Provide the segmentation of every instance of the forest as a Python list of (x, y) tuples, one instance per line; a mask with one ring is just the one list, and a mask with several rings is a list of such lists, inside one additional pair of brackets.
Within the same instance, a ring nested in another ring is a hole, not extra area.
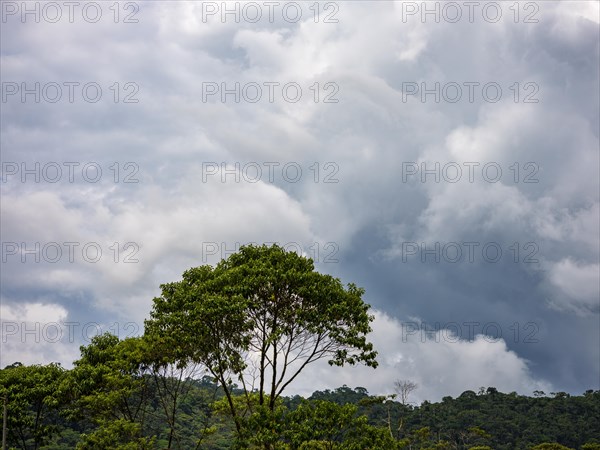
[(365, 290), (314, 270), (313, 260), (275, 246), (246, 246), (215, 266), (196, 267), (184, 272), (182, 280), (161, 285), (162, 294), (155, 298), (143, 335), (122, 339), (110, 333), (95, 336), (88, 345), (80, 346), (80, 356), (69, 370), (56, 363), (29, 366), (16, 362), (0, 370), (0, 393), (6, 414), (6, 449), (35, 449), (270, 449), (274, 450), (457, 449), (550, 449), (600, 450), (600, 391), (589, 390), (576, 396), (563, 392), (544, 393), (536, 390), (533, 397), (500, 392), (493, 387), (463, 392), (460, 396), (416, 405), (408, 400), (415, 386), (410, 380), (397, 380), (395, 391), (385, 395), (370, 395), (365, 388), (342, 386), (333, 390), (317, 391), (307, 398), (285, 394), (286, 389), (311, 363), (323, 359), (336, 366), (364, 364), (377, 370), (377, 352), (367, 339), (373, 317), (362, 297)]
[[(437, 403), (424, 402), (421, 406), (405, 405), (389, 396), (371, 396), (364, 388), (343, 386), (334, 390), (316, 391), (308, 398), (293, 396), (281, 398), (273, 417), (265, 415), (248, 416), (245, 425), (247, 429), (243, 438), (237, 436), (234, 423), (223, 407), (224, 392), (212, 377), (181, 378), (185, 371), (176, 371), (170, 375), (157, 373), (134, 377), (120, 370), (116, 359), (122, 345), (112, 334), (99, 337), (84, 350), (76, 368), (66, 371), (58, 365), (26, 366), (16, 363), (0, 371), (0, 380), (8, 400), (8, 448), (57, 450), (78, 449), (194, 449), (265, 448), (267, 440), (272, 449), (505, 449), (600, 449), (600, 391), (586, 391), (582, 396), (572, 396), (563, 392), (548, 394), (537, 392), (535, 397), (500, 392), (491, 387), (477, 391), (466, 391), (456, 398), (448, 397)], [(243, 395), (241, 390), (234, 389), (235, 395)], [(100, 359), (92, 360), (92, 351)]]

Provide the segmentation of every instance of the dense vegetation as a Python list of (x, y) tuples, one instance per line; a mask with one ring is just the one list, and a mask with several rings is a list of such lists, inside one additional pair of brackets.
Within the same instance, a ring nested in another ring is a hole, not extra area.
[(17, 362), (0, 370), (0, 396), (7, 399), (8, 449), (214, 449), (245, 448), (318, 450), (411, 449), (600, 449), (600, 391), (587, 391), (581, 396), (537, 392), (535, 398), (502, 393), (491, 387), (474, 392), (466, 391), (457, 398), (446, 397), (440, 402), (412, 406), (406, 399), (415, 385), (399, 382), (396, 395), (370, 396), (365, 388), (344, 386), (333, 391), (315, 392), (309, 399), (285, 396), (282, 391), (312, 362), (323, 358), (338, 366), (360, 363), (376, 368), (376, 352), (366, 339), (373, 317), (368, 315), (369, 306), (362, 301), (363, 290), (351, 284), (345, 287), (335, 278), (315, 272), (312, 261), (274, 246), (249, 246), (214, 267), (206, 266), (186, 270), (181, 281), (164, 285), (147, 322), (143, 336), (121, 340), (110, 333), (94, 337), (89, 345), (81, 347), (81, 356), (68, 371), (57, 364), (25, 366)]
[[(331, 391), (316, 391), (310, 398), (282, 397), (273, 416), (264, 415), (250, 416), (244, 424), (247, 429), (246, 446), (264, 446), (260, 441), (270, 440), (273, 448), (308, 449), (501, 449), (600, 449), (600, 391), (588, 391), (580, 396), (558, 393), (533, 397), (502, 393), (493, 388), (482, 389), (477, 393), (468, 390), (456, 398), (446, 397), (439, 403), (426, 402), (419, 406), (405, 405), (388, 397), (372, 396), (363, 388), (342, 387)], [(226, 449), (244, 445), (226, 408), (224, 390), (210, 377), (182, 378), (177, 374), (142, 374), (139, 378), (125, 375), (110, 358), (89, 359), (92, 353), (97, 358), (111, 354), (124, 343), (110, 334), (94, 339), (74, 369), (66, 370), (55, 364), (44, 366), (24, 366), (16, 363), (0, 371), (0, 382), (8, 394), (8, 448), (53, 450), (78, 448), (85, 449), (166, 449)], [(543, 443), (559, 443), (566, 447), (538, 445)], [(233, 389), (235, 396), (243, 395), (243, 390)]]

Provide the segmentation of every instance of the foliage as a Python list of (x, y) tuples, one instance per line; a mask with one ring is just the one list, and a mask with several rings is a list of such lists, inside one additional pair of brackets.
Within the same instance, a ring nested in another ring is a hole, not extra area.
[(150, 439), (140, 436), (141, 432), (139, 424), (130, 421), (125, 419), (117, 419), (108, 421), (103, 420), (99, 420), (98, 428), (90, 434), (82, 434), (80, 442), (77, 445), (77, 450), (142, 450), (154, 448), (153, 443), (154, 439)]
[[(169, 362), (184, 366), (192, 362), (202, 364), (223, 388), (236, 428), (241, 435), (244, 410), (252, 411), (255, 405), (249, 401), (251, 392), (258, 390), (258, 406), (266, 405), (274, 412), (276, 402), (284, 390), (308, 364), (323, 358), (333, 365), (363, 363), (376, 368), (376, 353), (366, 339), (373, 317), (368, 315), (369, 306), (362, 301), (363, 290), (350, 283), (345, 289), (339, 280), (315, 271), (312, 260), (284, 250), (277, 246), (245, 246), (215, 267), (201, 266), (184, 272), (182, 281), (162, 285), (162, 297), (155, 298), (150, 320), (146, 321), (146, 334), (154, 341), (170, 349)], [(234, 380), (240, 383), (248, 401), (242, 409), (234, 403), (230, 387)]]
[(115, 336), (109, 333), (93, 337), (89, 346), (81, 346), (81, 358), (74, 362), (74, 368), (65, 379), (64, 388), (69, 393), (72, 400), (71, 406), (64, 411), (64, 415), (70, 419), (87, 425), (88, 429), (94, 429), (89, 433), (83, 433), (78, 448), (85, 449), (115, 448), (124, 449), (137, 447), (146, 448), (150, 443), (142, 437), (147, 401), (147, 380), (141, 376), (143, 369), (140, 362), (143, 343), (140, 338), (129, 338), (121, 341)]
[(570, 448), (560, 444), (556, 443), (542, 443), (531, 448), (531, 450), (572, 450)]
[[(600, 408), (600, 391), (588, 391), (581, 396), (529, 397), (499, 392), (476, 394), (470, 390), (456, 398), (447, 397), (440, 403), (425, 402), (419, 407), (407, 406), (383, 396), (370, 396), (364, 388), (341, 387), (333, 390), (315, 392), (310, 398), (280, 396), (273, 411), (268, 406), (268, 400), (260, 407), (257, 392), (251, 394), (252, 411), (246, 409), (242, 418), (243, 434), (237, 435), (224, 391), (210, 376), (188, 380), (187, 392), (181, 396), (175, 412), (179, 440), (173, 439), (170, 449), (191, 449), (267, 448), (276, 449), (426, 449), (518, 449), (522, 450), (564, 448), (591, 450), (600, 448), (600, 431), (596, 423)], [(170, 431), (152, 375), (145, 375), (147, 394), (144, 404), (145, 418), (130, 419), (120, 411), (121, 405), (139, 403), (139, 391), (131, 390), (125, 402), (113, 402), (101, 397), (115, 387), (140, 387), (139, 381), (131, 376), (130, 384), (104, 376), (92, 381), (93, 389), (81, 387), (81, 398), (64, 389), (80, 378), (73, 376), (83, 365), (82, 358), (74, 369), (67, 371), (54, 364), (46, 366), (11, 366), (0, 371), (1, 388), (13, 397), (13, 403), (9, 402), (9, 448), (55, 450), (78, 449), (167, 449)], [(97, 361), (100, 368), (110, 365), (108, 355), (118, 348), (117, 339), (110, 339), (111, 347), (84, 349), (84, 355), (105, 355)], [(234, 403), (242, 410), (248, 402), (242, 389), (231, 386)], [(162, 373), (164, 384), (176, 383), (180, 377)], [(41, 397), (42, 404), (39, 425), (32, 421)], [(403, 425), (398, 433), (395, 426), (388, 427), (388, 413), (393, 425), (402, 419)], [(113, 407), (112, 412), (95, 410), (98, 405)], [(89, 345), (96, 347), (107, 339), (100, 339)], [(78, 417), (70, 422), (65, 416)], [(25, 435), (25, 443), (19, 438)]]
[(51, 439), (60, 429), (56, 419), (57, 412), (63, 398), (60, 385), (65, 372), (59, 364), (25, 366), (17, 362), (0, 371), (0, 397), (7, 397), (7, 408), (9, 412), (7, 420), (8, 434), (7, 438), (9, 445), (13, 445), (23, 449), (37, 449), (44, 444), (48, 443)]
[(338, 449), (351, 449), (380, 448), (391, 449), (395, 448), (396, 444), (392, 437), (383, 429), (375, 427), (369, 424), (366, 416), (357, 414), (358, 407), (348, 403), (343, 405), (322, 400), (315, 400), (311, 401), (304, 401), (292, 412), (287, 417), (286, 425), (283, 435), (285, 441), (290, 443), (292, 449), (315, 448)]

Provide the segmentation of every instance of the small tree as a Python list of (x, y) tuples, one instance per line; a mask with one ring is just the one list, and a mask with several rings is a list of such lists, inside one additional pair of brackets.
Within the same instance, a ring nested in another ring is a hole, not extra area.
[(93, 337), (89, 345), (80, 347), (81, 358), (74, 362), (74, 367), (65, 379), (64, 388), (73, 400), (65, 415), (91, 431), (83, 433), (76, 448), (83, 450), (101, 448), (114, 448), (123, 450), (152, 448), (152, 439), (143, 438), (144, 426), (148, 407), (148, 380), (144, 377), (145, 369), (141, 362), (144, 350), (141, 338), (132, 337), (121, 341), (113, 334), (107, 333)]
[(397, 394), (399, 395), (399, 401), (405, 406), (408, 402), (409, 395), (418, 388), (418, 384), (410, 380), (396, 380), (394, 383), (394, 387)]
[(25, 450), (36, 449), (48, 443), (59, 431), (57, 416), (60, 408), (64, 405), (64, 395), (60, 387), (65, 374), (64, 370), (59, 364), (37, 365), (26, 366), (17, 362), (0, 371), (0, 402), (6, 395), (7, 403), (7, 443), (10, 449), (14, 446)]

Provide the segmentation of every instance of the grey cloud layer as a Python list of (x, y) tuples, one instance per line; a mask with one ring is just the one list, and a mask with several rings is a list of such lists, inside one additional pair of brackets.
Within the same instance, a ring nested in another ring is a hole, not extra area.
[[(104, 91), (101, 101), (20, 102), (17, 95), (2, 103), (2, 162), (78, 163), (75, 182), (20, 182), (18, 173), (2, 183), (2, 242), (97, 242), (105, 249), (101, 261), (20, 262), (19, 255), (8, 255), (2, 265), (2, 321), (33, 321), (38, 308), (51, 308), (63, 320), (142, 323), (160, 283), (177, 279), (185, 268), (205, 262), (206, 243), (282, 242), (321, 246), (319, 269), (366, 287), (368, 301), (378, 310), (374, 333), (384, 362), (380, 371), (315, 369), (296, 389), (309, 392), (313, 386), (334, 387), (340, 378), (377, 392), (391, 391), (394, 378), (411, 376), (421, 384), (419, 399), (459, 393), (479, 382), (525, 393), (538, 388), (578, 392), (598, 386), (599, 297), (598, 14), (590, 2), (539, 3), (538, 23), (514, 23), (507, 8), (500, 22), (422, 23), (416, 18), (402, 22), (402, 2), (339, 2), (338, 24), (315, 23), (310, 16), (294, 25), (279, 18), (273, 23), (202, 22), (201, 3), (141, 2), (138, 23), (24, 23), (11, 18), (2, 25), (2, 81), (98, 83)], [(304, 92), (297, 104), (284, 101), (278, 86), (274, 101), (248, 102), (221, 101), (218, 94), (203, 102), (203, 83), (298, 83)], [(444, 326), (452, 322), (498, 323), (503, 339), (493, 342), (467, 334), (463, 324), (459, 342), (401, 341), (404, 322)], [(51, 345), (10, 342), (2, 356), (2, 366), (26, 352), (30, 361), (45, 361), (73, 353), (65, 340)], [(464, 242), (477, 242), (474, 262), (456, 261), (408, 252), (416, 243), (430, 250), (454, 242), (466, 253)], [(421, 82), (463, 85), (463, 99), (453, 103), (406, 93)], [(403, 178), (408, 168), (435, 167), (435, 162), (463, 167), (462, 177), (455, 184), (429, 174), (423, 183), (419, 173)], [(264, 169), (259, 182), (236, 181), (231, 171), (221, 183), (221, 162), (232, 168), (255, 162)], [(503, 89), (499, 102), (484, 101), (478, 87), (474, 103), (468, 101), (464, 82), (498, 83)], [(138, 264), (114, 263), (111, 244), (138, 243)], [(91, 161), (103, 168), (101, 180), (92, 184), (81, 177), (80, 167)], [(485, 243), (495, 243), (504, 251), (497, 263), (486, 260), (480, 252)], [(503, 170), (499, 182), (487, 182), (480, 169), (490, 162)], [(303, 169), (301, 178), (292, 184), (280, 170), (291, 161)], [(126, 162), (136, 163), (138, 183), (122, 183)], [(138, 103), (123, 103), (126, 82), (136, 83)], [(323, 103), (326, 82), (336, 83), (338, 103)], [(324, 263), (323, 246), (333, 241), (339, 263)], [(327, 162), (335, 164), (337, 183), (322, 183)], [(533, 88), (535, 82), (538, 104), (521, 101)], [(219, 171), (206, 178), (207, 162), (219, 164)], [(464, 163), (477, 163), (471, 184)], [(266, 163), (279, 163), (270, 182)], [(113, 162), (119, 163), (121, 181), (115, 184)], [(314, 102), (314, 82), (320, 83), (320, 102)], [(114, 103), (114, 82), (119, 82), (120, 102)], [(520, 101), (514, 102), (514, 83), (519, 83)], [(538, 342), (523, 342), (532, 329)], [(522, 182), (534, 170), (535, 183)], [(313, 163), (320, 163), (317, 183)]]

